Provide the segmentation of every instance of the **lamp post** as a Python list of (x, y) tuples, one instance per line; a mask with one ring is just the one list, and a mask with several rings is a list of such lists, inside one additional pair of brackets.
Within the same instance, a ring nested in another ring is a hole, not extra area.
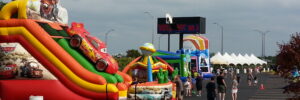
[(158, 44), (159, 50), (161, 50), (160, 47), (161, 37), (164, 35), (159, 35), (158, 39), (159, 38)]
[(255, 29), (257, 30), (253, 30), (259, 32), (262, 36), (262, 58), (266, 57), (265, 56), (265, 37), (268, 32), (271, 32), (269, 31), (263, 31), (259, 30)]
[(154, 32), (155, 28), (154, 30), (155, 22), (155, 18), (150, 12), (146, 11), (147, 12), (143, 12), (148, 15), (153, 19), (152, 32), (152, 43), (154, 46)]
[(105, 34), (105, 42), (107, 47), (108, 47), (108, 43), (107, 38), (108, 40), (108, 34), (113, 31), (115, 30), (113, 29), (108, 30)]
[(216, 23), (212, 23), (215, 24), (219, 27), (221, 28), (221, 54), (223, 54), (223, 49), (224, 51), (223, 46), (223, 42), (224, 44), (223, 39), (223, 26), (218, 23), (214, 22)]

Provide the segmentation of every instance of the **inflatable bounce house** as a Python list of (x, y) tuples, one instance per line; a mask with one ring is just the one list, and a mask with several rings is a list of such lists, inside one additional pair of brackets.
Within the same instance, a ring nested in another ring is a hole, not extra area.
[(175, 100), (176, 96), (176, 87), (175, 83), (171, 82), (169, 78), (170, 75), (173, 78), (177, 75), (178, 71), (173, 69), (169, 64), (160, 58), (156, 57), (153, 57), (152, 54), (156, 52), (155, 48), (154, 47), (151, 43), (145, 43), (144, 45), (140, 47), (140, 48), (142, 52), (143, 56), (137, 58), (131, 62), (126, 66), (122, 72), (129, 74), (131, 76), (133, 80), (133, 84), (129, 87), (128, 92), (128, 99), (139, 100), (169, 100), (173, 99)]
[(213, 76), (212, 71), (210, 65), (209, 57), (210, 59), (209, 50), (209, 41), (206, 37), (199, 35), (191, 35), (184, 37), (183, 42), (184, 40), (183, 45), (185, 49), (187, 49), (186, 53), (190, 55), (191, 61), (191, 66), (192, 72), (197, 72), (202, 74), (204, 78), (209, 78)]
[(191, 61), (190, 55), (185, 52), (187, 50), (181, 49), (183, 50), (178, 50), (176, 53), (172, 52), (165, 51), (161, 50), (156, 50), (158, 51), (154, 53), (153, 56), (158, 57), (164, 60), (169, 64), (175, 69), (178, 69), (179, 71), (178, 75), (179, 74), (182, 77), (189, 77), (187, 76), (191, 75), (191, 69), (190, 65)]
[[(193, 78), (193, 74), (194, 72), (201, 73), (203, 77), (208, 78), (212, 77), (213, 75), (211, 72), (210, 64), (209, 59), (209, 43), (208, 39), (203, 36), (197, 35), (191, 35), (184, 37), (183, 42), (184, 49), (182, 49), (175, 52), (177, 53), (160, 50), (158, 50), (152, 55), (154, 56), (162, 58), (164, 60), (175, 68), (177, 68), (179, 69), (179, 73), (181, 77), (185, 77), (192, 76)], [(185, 78), (181, 78), (184, 80), (185, 80)]]
[(68, 15), (67, 10), (60, 5), (58, 0), (15, 0), (5, 5), (0, 12), (0, 86), (0, 100), (27, 100), (30, 98), (42, 98), (46, 100), (88, 100), (92, 99), (105, 100), (111, 100), (126, 99), (128, 86), (133, 82), (130, 76), (122, 72), (118, 71), (118, 63), (107, 53), (105, 43), (95, 37), (91, 36), (89, 32), (84, 28), (84, 24), (74, 22), (68, 27)]

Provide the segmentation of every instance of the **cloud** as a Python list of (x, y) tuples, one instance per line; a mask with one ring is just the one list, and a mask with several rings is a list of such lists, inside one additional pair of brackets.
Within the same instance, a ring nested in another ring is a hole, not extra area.
[[(170, 13), (173, 16), (201, 16), (207, 18), (207, 34), (203, 34), (210, 39), (210, 46), (211, 52), (216, 52), (220, 50), (220, 28), (211, 23), (218, 22), (224, 26), (224, 50), (229, 52), (244, 53), (253, 53), (257, 55), (261, 55), (261, 35), (253, 30), (255, 29), (263, 30), (269, 30), (266, 41), (266, 55), (275, 55), (278, 48), (276, 44), (279, 41), (288, 41), (290, 33), (297, 32), (300, 21), (298, 18), (300, 15), (298, 12), (300, 9), (298, 5), (300, 1), (296, 0), (61, 0), (62, 4), (68, 9), (71, 22), (72, 21), (77, 21), (84, 22), (88, 30), (94, 35), (102, 39), (106, 31), (112, 28), (117, 30), (109, 34), (109, 49), (111, 53), (115, 53), (124, 52), (129, 49), (138, 49), (139, 46), (146, 42), (151, 42), (152, 26), (154, 24), (152, 18), (143, 12), (148, 11), (155, 17), (164, 17), (166, 12)], [(172, 51), (178, 50), (178, 35), (172, 35), (171, 45)], [(165, 50), (167, 49), (167, 36), (163, 36), (161, 39), (161, 48)], [(158, 38), (156, 33), (155, 46), (158, 46)]]

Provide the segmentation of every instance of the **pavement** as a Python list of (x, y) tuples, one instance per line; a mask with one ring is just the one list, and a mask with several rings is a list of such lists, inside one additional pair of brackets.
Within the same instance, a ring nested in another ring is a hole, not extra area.
[[(284, 79), (276, 75), (274, 75), (267, 73), (263, 73), (257, 74), (258, 80), (258, 84), (255, 86), (248, 86), (246, 76), (247, 75), (242, 73), (241, 75), (240, 73), (241, 79), (238, 88), (239, 88), (238, 92), (238, 96), (237, 100), (287, 100), (285, 99), (290, 98), (294, 95), (290, 94), (283, 94), (283, 90), (282, 88), (287, 84), (284, 80)], [(209, 80), (205, 80), (204, 79), (203, 84), (202, 96), (196, 96), (194, 93), (192, 96), (188, 97), (184, 97), (184, 100), (207, 100), (206, 95), (206, 91), (205, 86)], [(227, 76), (225, 79), (228, 88), (226, 92), (225, 100), (232, 100), (231, 93), (231, 85), (232, 81), (231, 77)], [(261, 84), (265, 85), (264, 86), (264, 90), (260, 89)]]

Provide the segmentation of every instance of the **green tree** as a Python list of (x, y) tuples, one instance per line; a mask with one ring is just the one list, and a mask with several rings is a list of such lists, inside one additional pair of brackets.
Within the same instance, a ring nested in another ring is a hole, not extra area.
[(135, 59), (136, 58), (126, 57), (114, 57), (116, 61), (117, 61), (119, 66), (119, 70), (123, 70), (125, 66), (131, 62), (131, 61)]
[(140, 52), (139, 51), (134, 49), (131, 49), (126, 51), (126, 56), (124, 56), (121, 54), (115, 55), (114, 58), (118, 63), (119, 67), (119, 70), (123, 70), (125, 66), (131, 62), (131, 61), (140, 56), (141, 56)]
[(265, 57), (265, 59), (268, 63), (268, 65), (272, 65), (276, 64), (276, 56), (269, 56)]
[(128, 50), (126, 51), (127, 55), (125, 56), (135, 58), (141, 56), (141, 53), (137, 50), (133, 49)]
[(209, 54), (210, 57), (214, 56), (216, 53), (213, 52)]
[(2, 1), (0, 1), (0, 9), (2, 9), (2, 8), (6, 3)]

